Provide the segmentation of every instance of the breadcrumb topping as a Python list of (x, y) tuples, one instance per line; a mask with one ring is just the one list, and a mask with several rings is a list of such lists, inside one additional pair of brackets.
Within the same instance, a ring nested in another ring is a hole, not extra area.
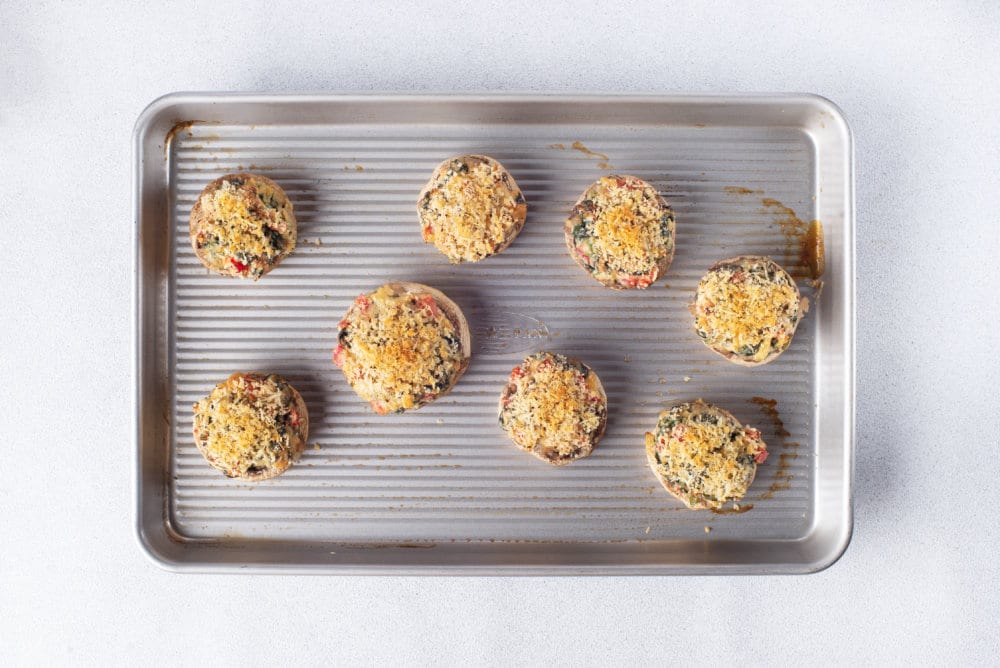
[(656, 280), (662, 262), (667, 258), (672, 258), (674, 245), (674, 215), (653, 187), (640, 179), (627, 176), (609, 176), (602, 178), (588, 189), (575, 208), (568, 224), (567, 234), (571, 234), (577, 257), (594, 276), (603, 282), (610, 280), (627, 287), (645, 287)]
[(689, 507), (703, 505), (716, 509), (729, 500), (737, 500), (743, 497), (754, 477), (757, 464), (766, 460), (767, 452), (758, 430), (743, 426), (728, 413), (699, 399), (694, 402), (682, 404), (661, 412), (654, 432), (646, 434), (646, 449), (650, 465), (671, 492), (680, 496)]
[(292, 251), (296, 242), (297, 229), (291, 203), (281, 189), (269, 179), (253, 175), (230, 175), (207, 187), (200, 196), (192, 212), (191, 222), (193, 243), (202, 261), (213, 270), (227, 275), (258, 278)]
[(208, 461), (231, 477), (252, 477), (270, 471), (280, 472), (287, 468), (301, 447), (306, 416), (299, 414), (294, 392), (288, 382), (276, 375), (248, 374), (233, 374), (229, 379), (215, 387), (209, 395), (194, 405), (194, 431), (199, 448)]
[(710, 270), (700, 281), (693, 306), (695, 328), (699, 336), (712, 348), (754, 362), (761, 362), (774, 351), (784, 351), (790, 343), (800, 316), (800, 296), (793, 280), (782, 268), (767, 257), (742, 257), (724, 262)]
[(526, 205), (519, 188), (501, 164), (485, 156), (466, 156), (447, 161), (439, 167), (419, 202), (418, 211), (421, 219), (423, 240), (431, 242), (454, 263), (481, 260), (503, 249), (523, 225), (526, 215)]
[(415, 294), (392, 285), (384, 285), (374, 292), (357, 298), (340, 324), (337, 347), (334, 352), (334, 360), (359, 396), (370, 402), (378, 413), (400, 412), (425, 405), (449, 389), (465, 365), (458, 330), (430, 294)]
[(542, 352), (527, 357), (511, 374), (509, 383), (502, 396), (499, 421), (502, 427), (519, 447), (537, 454), (550, 461), (573, 459), (590, 454), (607, 413), (606, 401), (596, 375), (586, 365), (561, 355)]

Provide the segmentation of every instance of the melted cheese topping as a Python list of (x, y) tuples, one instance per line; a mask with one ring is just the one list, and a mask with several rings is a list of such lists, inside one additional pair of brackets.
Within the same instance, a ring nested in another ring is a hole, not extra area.
[(705, 505), (716, 508), (729, 500), (738, 500), (744, 496), (756, 473), (756, 462), (766, 458), (766, 447), (755, 429), (745, 428), (731, 416), (715, 406), (699, 401), (674, 407), (660, 414), (655, 432), (646, 434), (646, 447), (651, 466), (671, 491), (681, 496), (689, 506)]
[(584, 256), (587, 267), (598, 278), (613, 278), (621, 274), (632, 276), (648, 276), (655, 272), (663, 259), (672, 256), (674, 221), (672, 212), (665, 206), (654, 188), (641, 180), (633, 177), (610, 176), (602, 178), (585, 193), (583, 201), (574, 209), (575, 219), (571, 218), (573, 239), (579, 255)]
[(305, 418), (297, 414), (295, 398), (288, 383), (276, 375), (266, 376), (258, 374), (235, 374), (226, 381), (215, 387), (210, 395), (194, 405), (194, 426), (199, 448), (208, 461), (231, 477), (251, 476), (277, 468), (279, 472), (287, 468), (296, 453), (297, 446), (305, 436), (299, 432)]
[(564, 356), (542, 352), (528, 357), (513, 372), (501, 402), (500, 424), (517, 445), (548, 460), (562, 460), (573, 459), (590, 454), (607, 411), (606, 403), (596, 375), (584, 365), (575, 363)]
[(524, 222), (526, 214), (526, 206), (520, 191), (504, 168), (497, 162), (487, 158), (464, 160), (456, 159), (446, 163), (447, 169), (442, 166), (432, 181), (433, 185), (422, 198), (418, 208), (425, 241), (431, 242), (453, 262), (478, 261), (497, 252), (508, 243)]
[(291, 204), (281, 189), (261, 178), (249, 175), (227, 177), (216, 187), (209, 187), (201, 194), (191, 224), (195, 228), (194, 242), (203, 260), (210, 268), (228, 275), (260, 277), (265, 271), (291, 252), (296, 242), (296, 227)]
[(772, 351), (782, 351), (788, 347), (799, 318), (800, 296), (793, 280), (783, 269), (767, 258), (745, 257), (731, 263), (726, 263), (708, 272), (699, 284), (694, 305), (695, 327), (699, 335), (713, 348), (755, 362), (763, 361)]
[(430, 295), (416, 295), (385, 285), (372, 293), (358, 298), (341, 323), (338, 348), (333, 356), (358, 395), (370, 402), (378, 413), (399, 412), (424, 405), (448, 390), (462, 370), (464, 362), (458, 333), (454, 325)]

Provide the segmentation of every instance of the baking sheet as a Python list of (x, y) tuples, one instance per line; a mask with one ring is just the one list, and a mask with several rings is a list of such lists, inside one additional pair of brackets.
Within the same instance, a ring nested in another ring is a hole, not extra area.
[[(849, 542), (853, 403), (853, 181), (850, 133), (835, 107), (817, 97), (284, 96), (173, 95), (155, 102), (136, 127), (136, 369), (137, 529), (142, 546), (158, 563), (180, 570), (248, 569), (300, 572), (511, 573), (759, 573), (816, 571), (835, 560)], [(338, 321), (356, 295), (393, 280), (417, 281), (442, 289), (467, 313), (474, 339), (472, 366), (450, 395), (416, 412), (378, 417), (354, 394), (330, 359)], [(252, 484), (227, 479), (204, 463), (191, 438), (191, 404), (238, 369), (280, 373), (302, 393), (312, 415), (309, 443), (301, 461), (278, 479)], [(646, 291), (611, 292), (588, 277), (564, 251), (562, 224), (580, 191), (607, 172), (633, 174), (655, 185), (676, 210), (678, 251), (668, 274)], [(737, 513), (689, 512), (663, 490), (647, 468), (642, 437), (666, 406), (699, 397), (716, 403), (761, 430), (772, 454)], [(686, 306), (702, 273), (717, 259), (740, 254), (769, 254), (801, 278), (800, 289), (815, 300), (790, 349), (771, 365), (755, 369), (738, 368), (708, 351), (693, 334)], [(496, 403), (508, 373), (527, 353), (544, 349), (577, 356), (598, 371), (609, 396), (608, 432), (592, 456), (561, 469), (547, 466), (515, 448), (496, 425)], [(228, 280), (205, 271), (187, 241), (187, 215), (205, 183), (236, 170), (266, 174), (286, 188), (300, 224), (296, 252), (260, 282)], [(451, 265), (421, 237), (415, 211), (417, 193), (440, 160), (461, 153), (486, 153), (504, 163), (528, 200), (528, 220), (521, 235), (505, 253), (476, 264)], [(827, 267), (819, 300), (801, 254), (802, 229), (818, 219), (826, 235)]]

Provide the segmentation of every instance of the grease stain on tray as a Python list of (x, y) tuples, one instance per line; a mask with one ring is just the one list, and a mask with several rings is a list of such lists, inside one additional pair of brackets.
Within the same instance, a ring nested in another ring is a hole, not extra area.
[[(773, 498), (775, 493), (781, 491), (790, 489), (792, 477), (788, 470), (789, 469), (791, 460), (797, 459), (798, 453), (793, 451), (779, 453), (779, 462), (778, 467), (775, 473), (775, 478), (768, 490), (758, 497), (761, 500)], [(799, 444), (792, 444), (796, 447)]]
[(598, 167), (605, 170), (610, 170), (615, 168), (609, 162), (609, 156), (602, 153), (593, 151), (588, 148), (580, 141), (574, 141), (572, 145), (573, 149), (581, 152), (585, 155), (601, 159), (598, 163)]
[(800, 218), (792, 208), (788, 207), (778, 200), (764, 197), (761, 201), (763, 205), (762, 213), (773, 214), (785, 237), (785, 262), (793, 275), (799, 279), (819, 279), (825, 271), (825, 250), (822, 223), (818, 220), (813, 220), (807, 223)]
[(742, 514), (748, 512), (754, 508), (754, 504), (744, 504), (742, 505), (735, 505), (731, 508), (714, 508), (710, 509), (713, 514), (719, 515)]
[[(571, 144), (570, 148), (580, 152), (587, 156), (599, 159), (598, 167), (605, 170), (610, 170), (615, 168), (609, 161), (609, 155), (591, 150), (578, 139)], [(561, 143), (548, 144), (548, 148), (560, 150), (566, 150), (566, 146)]]
[(799, 443), (786, 440), (792, 435), (786, 428), (777, 407), (777, 400), (754, 396), (748, 401), (760, 407), (762, 414), (771, 421), (778, 444), (782, 451), (779, 455), (778, 466), (774, 474), (774, 479), (768, 490), (757, 498), (761, 500), (773, 498), (775, 493), (779, 491), (790, 489), (792, 476), (789, 470), (792, 461), (798, 458)]
[(763, 194), (763, 190), (752, 189), (740, 186), (725, 186), (724, 191), (729, 194), (736, 195), (748, 195)]
[(170, 145), (179, 133), (186, 131), (190, 138), (194, 134), (188, 130), (196, 123), (202, 122), (195, 120), (176, 122), (175, 124), (166, 134), (163, 142), (164, 156), (165, 158), (169, 150)]
[(785, 428), (784, 423), (777, 408), (777, 400), (758, 396), (754, 396), (748, 401), (760, 407), (762, 414), (770, 420), (774, 428), (776, 436), (781, 440), (782, 446), (784, 443), (784, 439), (792, 434)]

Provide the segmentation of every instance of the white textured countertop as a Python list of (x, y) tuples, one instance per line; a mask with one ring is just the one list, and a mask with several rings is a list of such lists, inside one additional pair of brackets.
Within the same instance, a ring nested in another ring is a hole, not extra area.
[[(432, 664), (723, 663), (995, 663), (1000, 649), (997, 483), (1000, 465), (998, 286), (1000, 246), (1000, 50), (997, 39), (1000, 12), (993, 3), (965, 1), (915, 9), (906, 3), (740, 5), (707, 9), (699, 3), (581, 3), (572, 11), (536, 2), (506, 2), (496, 10), (471, 10), (472, 3), (354, 3), (298, 9), (294, 3), (217, 3), (215, 7), (4, 2), (0, 7), (0, 211), (5, 259), (0, 265), (0, 419), (4, 428), (0, 472), (0, 646), (6, 661), (130, 664), (138, 661), (261, 664), (273, 661)], [(309, 91), (805, 91), (825, 95), (842, 107), (855, 133), (857, 160), (858, 384), (854, 538), (843, 559), (821, 574), (795, 577), (677, 578), (384, 578), (175, 575), (155, 567), (141, 554), (132, 532), (130, 273), (132, 239), (130, 136), (135, 118), (154, 97), (176, 90)]]

